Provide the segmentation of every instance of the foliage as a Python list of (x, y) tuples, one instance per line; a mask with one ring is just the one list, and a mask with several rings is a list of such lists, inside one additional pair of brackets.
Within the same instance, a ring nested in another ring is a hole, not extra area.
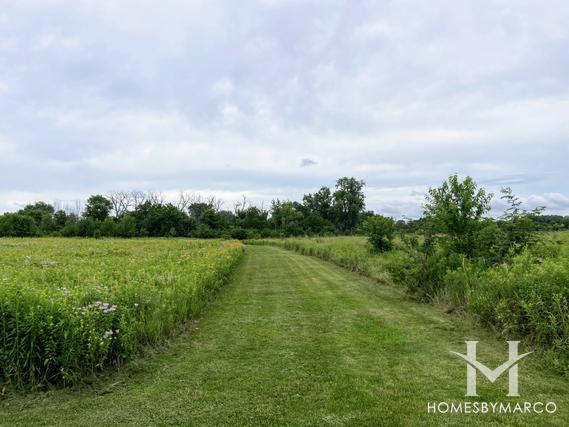
[(301, 204), (297, 202), (285, 201), (280, 201), (278, 199), (272, 202), (271, 210), (272, 214), (272, 221), (276, 229), (282, 230), (283, 234), (287, 236), (296, 236), (304, 234), (302, 225), (303, 225), (304, 216)]
[(461, 182), (456, 174), (453, 174), (438, 188), (430, 188), (426, 197), (425, 210), (425, 216), (433, 233), (441, 233), (440, 242), (446, 246), (449, 252), (460, 253), (470, 257), (474, 254), (476, 243), (476, 234), (480, 227), (482, 216), (490, 210), (490, 202), (492, 198), (492, 194), (477, 186), (472, 178), (467, 177)]
[(364, 181), (351, 178), (344, 177), (337, 180), (336, 186), (336, 190), (333, 195), (333, 214), (337, 225), (340, 230), (346, 233), (350, 233), (357, 227), (362, 213), (365, 207), (365, 197), (363, 193)]
[(28, 205), (17, 213), (0, 215), (0, 236), (24, 237), (29, 236), (130, 237), (182, 237), (215, 238), (228, 237), (235, 233), (248, 237), (264, 236), (334, 235), (340, 233), (352, 233), (360, 223), (373, 213), (363, 211), (364, 206), (363, 181), (345, 177), (338, 179), (334, 193), (327, 187), (322, 187), (317, 193), (304, 195), (303, 202), (273, 199), (270, 210), (251, 205), (245, 198), (235, 205), (234, 211), (221, 210), (222, 202), (214, 198), (203, 199), (182, 192), (175, 203), (166, 203), (161, 193), (134, 191), (130, 192), (120, 191), (110, 192), (108, 196), (94, 195), (87, 200), (83, 214), (79, 216), (79, 202), (76, 212), (66, 212), (44, 202)]
[(511, 265), (503, 264), (496, 268), (480, 273), (476, 280), (480, 284), (470, 292), (469, 299), (470, 307), (485, 323), (493, 326), (505, 337), (524, 337), (556, 354), (552, 360), (560, 370), (569, 373), (569, 261), (565, 256), (536, 262), (531, 253), (526, 252), (515, 257)]
[(103, 196), (99, 195), (92, 195), (87, 201), (85, 208), (84, 217), (86, 218), (90, 218), (95, 221), (104, 221), (108, 217), (111, 210), (113, 206), (109, 200)]
[(332, 206), (333, 198), (330, 188), (326, 187), (321, 187), (319, 191), (313, 194), (308, 194), (303, 197), (303, 203), (306, 208), (312, 213), (320, 217), (325, 220), (329, 221), (333, 221), (333, 210)]
[(17, 237), (28, 237), (37, 235), (38, 230), (34, 220), (30, 215), (7, 213), (0, 217), (0, 236)]
[(42, 240), (1, 240), (0, 275), (2, 282), (0, 293), (0, 342), (0, 378), (17, 386), (39, 386), (49, 383), (72, 383), (108, 365), (128, 361), (141, 345), (155, 343), (172, 332), (177, 325), (199, 312), (214, 290), (219, 287), (239, 258), (243, 250), (238, 242), (182, 240), (107, 241), (46, 239)]
[(370, 217), (365, 220), (362, 225), (362, 229), (368, 236), (368, 240), (371, 245), (374, 252), (380, 253), (392, 249), (393, 245), (393, 238), (395, 230), (395, 222), (392, 218), (376, 215), (377, 216)]
[(538, 242), (537, 227), (536, 219), (546, 207), (539, 207), (529, 211), (520, 208), (521, 202), (519, 198), (513, 194), (511, 188), (505, 186), (502, 190), (501, 198), (509, 206), (501, 218), (500, 225), (505, 234), (505, 238), (503, 245), (509, 253), (517, 254), (521, 253), (524, 249), (533, 245)]

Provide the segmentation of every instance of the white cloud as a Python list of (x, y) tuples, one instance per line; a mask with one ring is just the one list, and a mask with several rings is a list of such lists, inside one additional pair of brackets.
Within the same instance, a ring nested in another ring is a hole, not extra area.
[(400, 34), (399, 30), (392, 25), (382, 20), (377, 20), (379, 21), (368, 22), (355, 28), (353, 32), (353, 37), (356, 39), (369, 39), (391, 37), (396, 37)]
[(221, 111), (220, 111), (222, 123), (225, 126), (230, 126), (238, 124), (243, 119), (243, 115), (240, 110), (236, 105), (229, 104), (225, 104), (221, 107)]
[[(437, 185), (451, 173), (470, 174), (494, 191), (507, 184), (529, 201), (541, 198), (555, 209), (569, 211), (564, 200), (569, 173), (565, 164), (569, 154), (569, 100), (567, 66), (569, 5), (559, 0), (550, 7), (524, 1), (512, 6), (500, 1), (456, 2), (451, 0), (351, 3), (336, 1), (194, 1), (166, 0), (158, 6), (154, 1), (28, 0), (5, 5), (0, 15), (0, 112), (3, 122), (0, 149), (0, 209), (20, 196), (53, 199), (58, 193), (84, 195), (116, 188), (136, 187), (175, 191), (180, 188), (231, 195), (246, 193), (257, 200), (299, 196), (344, 175), (355, 175), (368, 181), (369, 206), (395, 215), (420, 213), (420, 193), (430, 185)], [(311, 167), (299, 167), (303, 159), (318, 159)]]
[(69, 37), (63, 37), (57, 34), (53, 33), (44, 33), (35, 38), (32, 43), (32, 50), (36, 51), (53, 50), (72, 50), (76, 49), (80, 47), (80, 43), (77, 38)]
[(230, 98), (233, 93), (233, 88), (234, 90), (233, 84), (230, 79), (225, 78), (225, 79), (216, 82), (213, 86), (212, 91), (214, 95), (219, 97), (226, 98)]

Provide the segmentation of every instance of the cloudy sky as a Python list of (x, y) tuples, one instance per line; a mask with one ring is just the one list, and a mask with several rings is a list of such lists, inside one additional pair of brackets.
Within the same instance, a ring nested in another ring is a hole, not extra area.
[(31, 200), (71, 200), (114, 189), (153, 189), (173, 194), (180, 190), (220, 196), (230, 204), (242, 194), (265, 206), (274, 197), (295, 199), (345, 175), (366, 180), (368, 207), (385, 214), (416, 216), (420, 211), (424, 190), (454, 172), (471, 176), (493, 191), (508, 184), (531, 205), (546, 204), (551, 213), (569, 213), (569, 3), (565, 0), (386, 1), (214, 0), (0, 0), (0, 211), (15, 210)]

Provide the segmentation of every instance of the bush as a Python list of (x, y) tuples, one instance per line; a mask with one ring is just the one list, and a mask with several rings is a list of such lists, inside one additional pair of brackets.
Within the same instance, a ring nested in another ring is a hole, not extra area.
[(410, 250), (405, 257), (401, 258), (400, 262), (389, 265), (389, 272), (396, 282), (402, 284), (412, 293), (416, 295), (422, 300), (429, 301), (435, 297), (440, 292), (444, 285), (443, 279), (451, 263), (441, 250), (433, 253), (425, 251), (422, 246), (420, 249)]
[(30, 215), (7, 213), (0, 216), (0, 236), (19, 237), (29, 237), (34, 236), (38, 233), (38, 229), (34, 220)]
[(393, 238), (395, 230), (395, 223), (392, 218), (376, 215), (365, 220), (362, 226), (363, 231), (368, 235), (368, 239), (373, 251), (378, 253), (390, 250), (393, 246)]
[(108, 217), (104, 221), (100, 223), (99, 228), (100, 234), (105, 237), (112, 237), (116, 235), (116, 227), (115, 222), (112, 218)]
[(538, 262), (532, 257), (531, 253), (527, 252), (514, 258), (512, 265), (504, 264), (497, 268), (486, 271), (480, 276), (480, 284), (471, 295), (470, 302), (472, 310), (487, 324), (494, 326), (506, 337), (525, 337), (535, 344), (544, 345), (552, 349), (561, 356), (558, 361), (562, 370), (569, 371), (569, 261), (565, 258), (556, 258)]
[(136, 222), (135, 218), (131, 215), (123, 215), (115, 226), (115, 233), (117, 237), (131, 238), (136, 236), (137, 234)]
[(236, 228), (231, 232), (231, 236), (233, 239), (244, 240), (248, 239), (249, 238), (248, 235), (247, 230), (242, 228)]

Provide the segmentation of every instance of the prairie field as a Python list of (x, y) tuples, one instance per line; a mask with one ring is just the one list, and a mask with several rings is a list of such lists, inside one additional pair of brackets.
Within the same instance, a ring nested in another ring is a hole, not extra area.
[[(413, 300), (400, 287), (383, 284), (320, 259), (269, 246), (247, 246), (243, 256), (227, 284), (202, 313), (199, 320), (149, 356), (100, 377), (92, 385), (57, 388), (38, 393), (11, 393), (0, 399), (0, 426), (178, 425), (207, 426), (306, 426), (340, 425), (353, 426), (566, 426), (569, 415), (569, 385), (566, 379), (547, 368), (540, 357), (528, 357), (520, 366), (520, 398), (506, 397), (508, 376), (504, 374), (495, 384), (480, 378), (478, 386), (479, 397), (465, 399), (471, 402), (498, 402), (511, 405), (524, 401), (555, 402), (558, 411), (551, 414), (502, 413), (429, 413), (428, 402), (464, 402), (466, 365), (450, 351), (464, 351), (464, 339), (479, 339), (479, 358), (490, 366), (499, 366), (505, 360), (507, 346), (490, 331), (432, 305)], [(166, 256), (169, 242), (156, 242)], [(168, 302), (172, 309), (181, 301)], [(176, 249), (168, 255), (175, 259)]]
[(40, 239), (0, 239), (0, 378), (14, 386), (40, 386), (52, 383), (70, 384), (97, 372), (107, 365), (118, 364), (131, 359), (142, 345), (156, 343), (170, 334), (181, 323), (198, 314), (213, 292), (220, 287), (242, 254), (241, 243), (182, 239), (108, 240), (86, 240), (55, 238)]

